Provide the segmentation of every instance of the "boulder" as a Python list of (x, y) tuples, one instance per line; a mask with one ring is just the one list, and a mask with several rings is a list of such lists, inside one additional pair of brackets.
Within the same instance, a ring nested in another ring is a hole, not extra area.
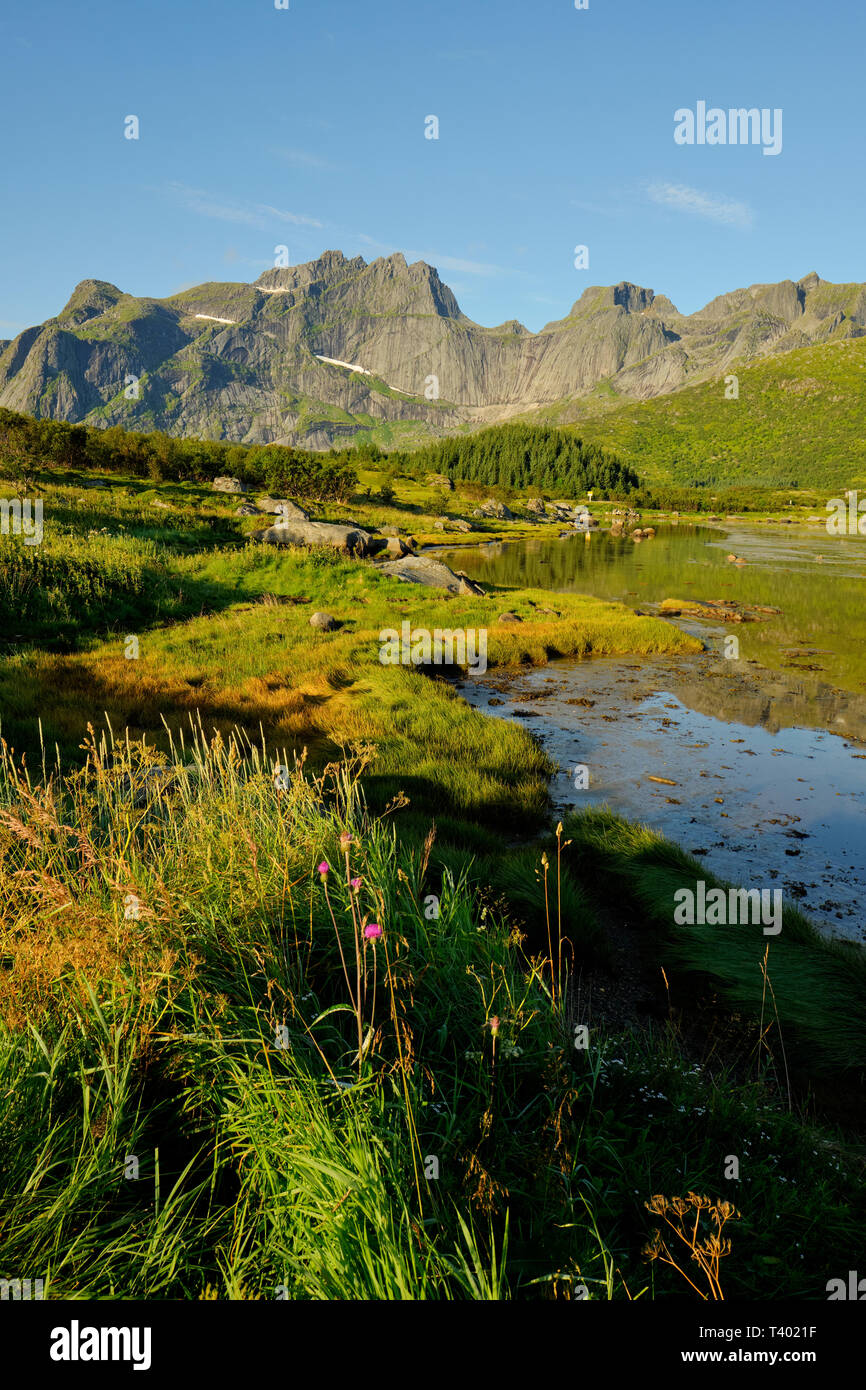
[(338, 624), (335, 618), (330, 614), (324, 611), (317, 611), (310, 616), (309, 623), (310, 626), (322, 631), (330, 631), (336, 629)]
[(237, 477), (221, 476), (214, 479), (212, 485), (212, 490), (225, 493), (236, 494), (240, 494), (249, 491), (249, 485), (240, 481)]
[(499, 615), (496, 621), (501, 624), (507, 624), (520, 623), (524, 620), (518, 615), (510, 610)]
[(241, 505), (235, 509), (235, 515), (239, 517), (261, 515), (259, 508), (248, 503)]
[(372, 555), (385, 547), (386, 538), (374, 538), (367, 532), (358, 527), (322, 522), (301, 521), (277, 524), (261, 531), (253, 532), (251, 539), (270, 545), (308, 547), (324, 546), (341, 550), (351, 555), (362, 556)]
[(433, 473), (426, 477), (425, 481), (428, 486), (440, 487), (452, 491), (454, 490), (454, 484), (452, 480), (444, 475)]
[(462, 533), (471, 532), (472, 528), (470, 523), (463, 519), (457, 519), (452, 524), (454, 529)]
[(391, 559), (399, 559), (406, 555), (413, 554), (414, 539), (410, 538), (406, 539), (399, 537), (387, 537), (384, 549), (381, 553)]
[(505, 504), (494, 499), (488, 499), (481, 505), (481, 514), (485, 516), (492, 517), (498, 519), (513, 519), (513, 514)]
[(540, 498), (532, 498), (527, 500), (526, 505), (526, 509), (530, 512), (542, 516), (546, 514), (546, 509), (544, 501)]
[(460, 582), (458, 592), (461, 596), (465, 595), (484, 596), (485, 592), (481, 586), (471, 579), (462, 570), (455, 573)]
[(467, 582), (446, 565), (429, 555), (409, 555), (397, 560), (379, 563), (377, 567), (381, 572), (405, 582), (443, 589), (455, 594), (461, 593), (461, 584)]
[(272, 514), (282, 514), (284, 521), (309, 521), (309, 515), (306, 511), (295, 503), (287, 499), (277, 499), (267, 496), (258, 500), (257, 505), (260, 511)]

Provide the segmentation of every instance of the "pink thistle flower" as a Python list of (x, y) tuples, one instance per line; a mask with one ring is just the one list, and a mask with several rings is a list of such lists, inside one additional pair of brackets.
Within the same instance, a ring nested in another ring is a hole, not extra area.
[(355, 877), (350, 880), (350, 886), (353, 891), (357, 893), (363, 880), (359, 877)]
[(364, 929), (364, 935), (367, 940), (376, 940), (382, 936), (382, 927), (376, 923), (369, 923)]
[(500, 1024), (499, 1016), (494, 1016), (490, 1018), (489, 1023), (492, 1035), (494, 1038), (497, 1036)]
[(342, 832), (340, 838), (340, 847), (345, 850), (353, 841), (353, 836), (347, 832)]
[(318, 866), (318, 871), (323, 880), (331, 869), (327, 861), (322, 861)]

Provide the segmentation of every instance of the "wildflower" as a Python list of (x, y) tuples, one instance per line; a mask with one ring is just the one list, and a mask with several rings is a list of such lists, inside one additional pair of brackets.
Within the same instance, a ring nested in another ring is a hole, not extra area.
[(500, 1021), (498, 1016), (493, 1016), (489, 1021), (489, 1025), (491, 1029), (492, 1036), (495, 1038), (498, 1033)]
[(330, 871), (330, 867), (327, 861), (322, 861), (318, 866), (318, 871), (323, 880)]
[(364, 935), (367, 940), (375, 940), (382, 936), (382, 929), (380, 925), (376, 923), (369, 923), (364, 929)]
[(353, 891), (357, 893), (360, 887), (362, 880), (360, 877), (355, 877), (350, 880), (350, 886)]
[(344, 831), (340, 837), (340, 845), (341, 849), (346, 850), (353, 841), (353, 836), (349, 833)]

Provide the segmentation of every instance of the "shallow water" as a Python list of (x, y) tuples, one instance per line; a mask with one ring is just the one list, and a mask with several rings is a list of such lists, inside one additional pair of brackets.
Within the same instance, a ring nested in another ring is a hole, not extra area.
[[(643, 821), (698, 856), (718, 875), (750, 887), (781, 887), (786, 900), (799, 904), (826, 933), (866, 942), (866, 715), (866, 539), (828, 537), (826, 530), (730, 525), (724, 527), (664, 526), (655, 538), (639, 544), (602, 533), (559, 540), (532, 540), (438, 553), (448, 562), (482, 582), (596, 594), (651, 612), (653, 604), (667, 598), (727, 599), (781, 608), (769, 621), (732, 625), (677, 619), (707, 644), (702, 656), (561, 660), (542, 668), (499, 671), (460, 686), (465, 699), (495, 716), (515, 718), (536, 734), (560, 768), (551, 789), (558, 808), (604, 803), (631, 819)], [(733, 630), (740, 641), (740, 660), (723, 659), (723, 639)], [(589, 788), (576, 789), (573, 769), (580, 763), (589, 769)], [(728, 552), (747, 560), (742, 568), (728, 562)]]
[[(708, 658), (655, 658), (565, 660), (515, 673), (498, 671), (460, 686), (465, 699), (492, 715), (516, 719), (537, 736), (560, 769), (550, 787), (558, 809), (607, 803), (620, 814), (645, 823), (698, 856), (718, 875), (749, 887), (781, 887), (784, 900), (801, 906), (826, 933), (866, 942), (866, 838), (863, 833), (866, 804), (866, 748), (821, 729), (785, 728), (776, 732), (690, 708), (685, 698)], [(573, 773), (579, 764), (588, 768), (589, 788), (577, 790)], [(649, 781), (651, 776), (665, 779), (675, 785)]]
[[(644, 610), (666, 598), (707, 600), (718, 599), (779, 608), (781, 612), (735, 626), (742, 659), (793, 676), (797, 681), (836, 688), (864, 697), (864, 737), (866, 733), (866, 537), (829, 537), (824, 526), (800, 527), (730, 524), (713, 527), (682, 524), (660, 526), (655, 537), (638, 543), (603, 531), (556, 540), (534, 539), (437, 552), (445, 561), (482, 583), (547, 589), (553, 592), (585, 592)], [(747, 561), (741, 566), (728, 562), (729, 552)], [(819, 710), (815, 722), (824, 722)]]

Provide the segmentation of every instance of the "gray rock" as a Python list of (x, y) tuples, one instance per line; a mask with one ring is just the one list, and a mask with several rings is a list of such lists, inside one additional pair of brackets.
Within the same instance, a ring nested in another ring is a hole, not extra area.
[(413, 548), (415, 543), (412, 538), (405, 539), (401, 537), (387, 537), (384, 551), (379, 552), (390, 559), (398, 559), (414, 553)]
[(445, 532), (445, 524), (441, 521), (435, 521), (433, 524), (433, 529), (441, 532)]
[(460, 593), (463, 580), (445, 564), (426, 554), (421, 556), (410, 555), (397, 560), (381, 563), (377, 566), (381, 572), (406, 582), (444, 589), (455, 594)]
[(260, 515), (261, 513), (258, 507), (250, 504), (243, 504), (236, 508), (234, 514), (239, 517)]
[(524, 620), (518, 615), (510, 610), (499, 615), (497, 619), (497, 623), (506, 624), (520, 623)]
[(428, 486), (441, 487), (450, 491), (454, 491), (454, 484), (452, 480), (445, 475), (433, 473), (427, 476), (425, 481)]
[(386, 546), (385, 538), (374, 538), (361, 528), (325, 522), (300, 521), (274, 525), (261, 531), (254, 531), (251, 538), (266, 544), (281, 546), (309, 547), (324, 546), (341, 550), (349, 554), (363, 557), (376, 553)]
[(238, 478), (226, 476), (221, 476), (214, 479), (212, 485), (212, 490), (225, 493), (240, 494), (249, 491), (248, 484), (241, 482)]
[(527, 500), (526, 507), (528, 511), (537, 515), (544, 515), (546, 511), (545, 502), (540, 498), (532, 498)]
[(467, 521), (463, 519), (457, 519), (452, 524), (454, 529), (462, 533), (466, 533), (472, 530), (471, 524)]
[(272, 514), (282, 514), (285, 521), (309, 521), (309, 514), (302, 507), (287, 499), (276, 499), (269, 496), (257, 500), (257, 505), (260, 511)]
[(330, 631), (338, 628), (338, 623), (332, 615), (324, 611), (317, 611), (311, 615), (309, 622), (310, 626), (319, 630), (326, 631)]
[(494, 499), (487, 499), (482, 505), (481, 510), (482, 514), (491, 517), (498, 519), (513, 519), (513, 514), (505, 504)]
[(471, 579), (462, 570), (455, 573), (460, 582), (458, 592), (461, 595), (466, 595), (485, 596), (485, 591), (481, 586)]

